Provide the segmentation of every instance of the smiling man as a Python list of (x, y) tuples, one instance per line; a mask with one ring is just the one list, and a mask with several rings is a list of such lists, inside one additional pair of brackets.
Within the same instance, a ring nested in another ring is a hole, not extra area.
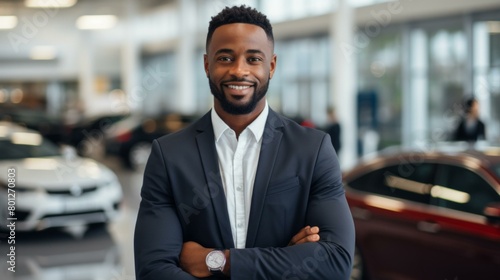
[(354, 226), (345, 198), (338, 160), (328, 135), (317, 130), (303, 127), (273, 111), (268, 105), (265, 96), (276, 67), (277, 59), (274, 53), (274, 40), (271, 26), (266, 16), (252, 8), (241, 6), (224, 9), (211, 20), (207, 36), (204, 66), (214, 100), (214, 109), (182, 131), (155, 139), (145, 172), (135, 236), (136, 279), (225, 279), (349, 279), (354, 248)]

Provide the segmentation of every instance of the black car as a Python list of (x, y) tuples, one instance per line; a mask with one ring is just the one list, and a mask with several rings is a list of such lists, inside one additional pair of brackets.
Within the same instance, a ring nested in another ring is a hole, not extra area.
[(30, 129), (38, 131), (42, 136), (55, 143), (59, 143), (64, 142), (65, 134), (64, 124), (61, 118), (48, 115), (46, 111), (23, 108), (2, 107), (0, 111), (0, 120), (9, 121)]
[(154, 139), (179, 130), (186, 126), (194, 120), (196, 116), (190, 116), (170, 113), (168, 114), (162, 114), (158, 116), (148, 117), (133, 115), (126, 118), (116, 123), (107, 129), (105, 135), (105, 151), (107, 155), (117, 155), (122, 159), (125, 166), (132, 168), (136, 168), (142, 166), (146, 163), (148, 157), (151, 149), (151, 144)]
[(115, 114), (111, 115), (101, 115), (92, 117), (70, 126), (66, 128), (67, 133), (65, 143), (75, 147), (79, 155), (84, 156), (91, 156), (94, 152), (92, 148), (99, 145), (93, 145), (103, 141), (105, 131), (117, 122), (129, 116), (128, 114)]

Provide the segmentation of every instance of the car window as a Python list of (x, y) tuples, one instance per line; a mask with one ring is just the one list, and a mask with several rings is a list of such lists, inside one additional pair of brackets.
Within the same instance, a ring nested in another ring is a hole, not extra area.
[(11, 139), (0, 139), (0, 160), (5, 160), (20, 159), (34, 157), (45, 157), (61, 155), (59, 149), (53, 144), (43, 139), (40, 143), (32, 144), (17, 144), (11, 141)]
[(500, 178), (500, 164), (497, 164), (493, 166), (492, 169), (497, 178)]
[(470, 170), (462, 167), (449, 165), (440, 165), (435, 185), (431, 191), (432, 198), (432, 203), (439, 206), (466, 212), (478, 214), (482, 215), (486, 205), (491, 202), (500, 202), (500, 196), (481, 176)]
[(420, 163), (418, 164), (401, 164), (384, 167), (368, 173), (348, 183), (350, 187), (367, 192), (389, 196), (413, 201), (421, 203), (428, 203), (430, 198), (429, 190), (432, 185), (434, 175), (435, 165), (426, 163)]

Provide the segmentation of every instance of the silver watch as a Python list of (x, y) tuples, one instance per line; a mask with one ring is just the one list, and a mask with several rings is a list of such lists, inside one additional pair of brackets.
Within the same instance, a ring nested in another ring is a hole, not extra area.
[(221, 275), (223, 271), (226, 262), (226, 258), (224, 252), (220, 250), (212, 250), (206, 257), (206, 264), (210, 272), (215, 275)]

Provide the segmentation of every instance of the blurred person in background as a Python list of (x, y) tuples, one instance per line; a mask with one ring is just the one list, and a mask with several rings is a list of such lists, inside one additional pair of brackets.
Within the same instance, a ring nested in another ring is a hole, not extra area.
[(272, 28), (266, 16), (252, 8), (242, 6), (223, 9), (209, 24), (204, 61), (204, 67), (214, 99), (214, 108), (191, 125), (180, 131), (154, 140), (151, 153), (145, 170), (134, 240), (137, 280), (152, 279), (256, 279), (348, 279), (351, 271), (354, 249), (354, 225), (344, 193), (339, 163), (328, 134), (318, 130), (304, 127), (270, 109), (265, 96), (276, 66)]
[(473, 96), (465, 101), (464, 106), (464, 110), (465, 114), (461, 119), (453, 134), (453, 141), (461, 141), (474, 142), (478, 140), (486, 140), (485, 125), (479, 118), (479, 102)]
[(329, 134), (331, 138), (332, 144), (337, 154), (339, 154), (339, 152), (341, 148), (341, 127), (336, 115), (335, 110), (333, 107), (328, 107), (327, 109), (328, 123), (324, 130)]

